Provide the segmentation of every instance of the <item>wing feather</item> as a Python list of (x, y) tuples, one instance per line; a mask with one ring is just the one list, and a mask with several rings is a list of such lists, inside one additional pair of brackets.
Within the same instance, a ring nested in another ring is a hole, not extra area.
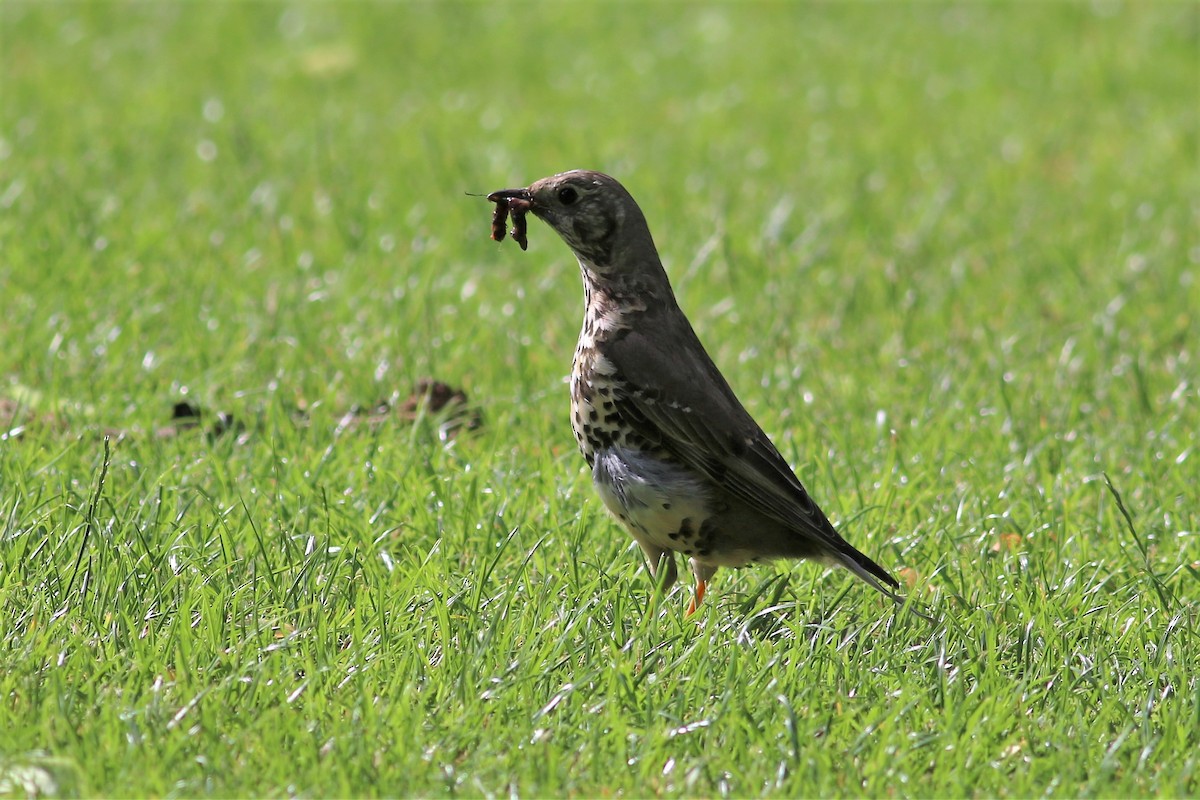
[[(620, 390), (624, 420), (649, 442), (653, 442), (745, 504), (823, 546), (845, 566), (880, 591), (901, 603), (902, 599), (882, 584), (898, 587), (898, 582), (884, 569), (843, 539), (807, 492), (788, 463), (736, 397), (682, 314), (663, 314), (653, 321), (669, 325), (672, 318), (681, 322), (665, 332), (646, 321), (603, 344), (602, 350), (626, 385)], [(670, 351), (652, 342), (665, 340), (677, 343)]]
[(680, 461), (727, 489), (731, 494), (778, 521), (811, 534), (836, 549), (841, 539), (767, 436), (740, 403), (691, 330), (675, 329), (673, 341), (684, 335), (694, 341), (669, 352), (647, 339), (655, 334), (640, 327), (606, 344), (604, 352), (626, 383), (622, 407), (629, 409), (628, 420), (647, 439), (658, 443)]

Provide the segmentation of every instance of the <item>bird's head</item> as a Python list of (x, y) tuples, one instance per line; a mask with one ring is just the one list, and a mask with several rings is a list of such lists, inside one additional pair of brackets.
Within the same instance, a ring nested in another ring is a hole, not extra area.
[(642, 278), (662, 274), (660, 262), (644, 216), (634, 199), (620, 183), (608, 175), (593, 171), (575, 170), (540, 179), (524, 189), (501, 190), (487, 196), (493, 202), (507, 202), (513, 211), (530, 212), (554, 229), (574, 252), (585, 272), (603, 282)]

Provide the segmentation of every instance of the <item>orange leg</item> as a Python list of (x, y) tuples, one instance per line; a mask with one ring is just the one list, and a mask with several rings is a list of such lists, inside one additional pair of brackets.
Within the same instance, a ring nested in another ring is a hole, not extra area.
[(695, 613), (702, 602), (706, 592), (707, 582), (703, 580), (697, 580), (694, 596), (689, 606), (687, 613), (689, 616)]

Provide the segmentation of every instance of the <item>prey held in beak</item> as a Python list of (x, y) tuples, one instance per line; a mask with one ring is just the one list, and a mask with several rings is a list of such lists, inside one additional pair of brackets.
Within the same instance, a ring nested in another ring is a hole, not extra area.
[(513, 225), (511, 232), (512, 238), (525, 251), (528, 246), (526, 213), (532, 208), (532, 197), (527, 189), (498, 190), (486, 196), (488, 200), (496, 204), (492, 219), (491, 238), (498, 242), (504, 239), (507, 220), (511, 212)]

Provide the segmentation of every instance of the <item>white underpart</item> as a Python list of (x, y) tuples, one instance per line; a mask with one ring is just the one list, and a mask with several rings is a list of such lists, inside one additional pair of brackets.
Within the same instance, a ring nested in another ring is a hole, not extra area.
[(680, 530), (686, 519), (695, 531), (707, 517), (707, 488), (690, 471), (632, 449), (616, 446), (596, 453), (593, 479), (600, 498), (610, 512), (627, 523), (631, 533), (640, 545), (668, 551), (680, 546), (668, 536)]

